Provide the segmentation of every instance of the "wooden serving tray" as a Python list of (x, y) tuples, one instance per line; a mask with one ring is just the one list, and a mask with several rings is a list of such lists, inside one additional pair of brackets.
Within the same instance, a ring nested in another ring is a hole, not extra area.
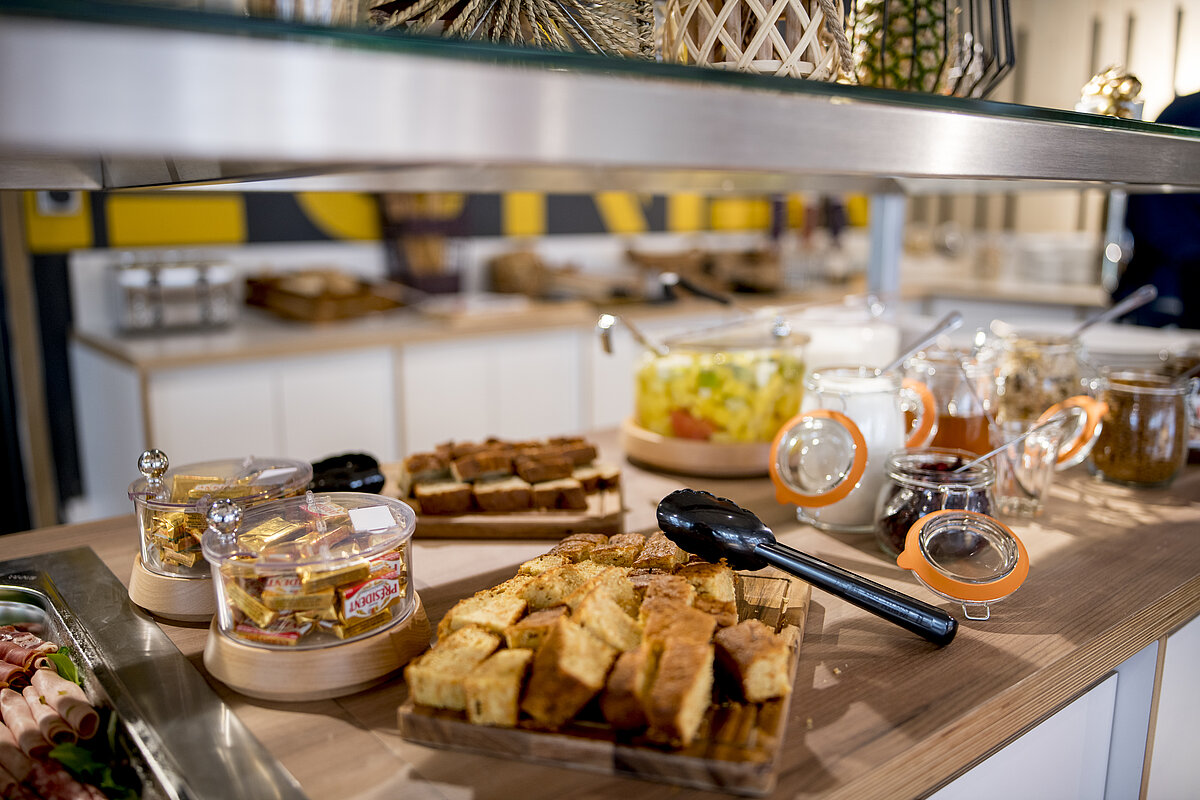
[[(696, 742), (684, 749), (674, 750), (652, 743), (640, 735), (618, 734), (598, 717), (595, 721), (576, 721), (558, 731), (548, 732), (529, 727), (509, 729), (471, 725), (463, 713), (422, 707), (407, 699), (398, 712), (399, 730), (406, 740), (423, 745), (650, 780), (752, 796), (768, 794), (775, 785), (778, 758), (786, 727), (791, 696), (758, 704), (730, 702), (711, 706)], [(792, 637), (789, 676), (793, 683), (811, 590), (809, 584), (793, 578), (741, 574), (738, 602), (740, 619), (755, 618)]]
[[(588, 505), (587, 510), (534, 510), (514, 512), (476, 512), (459, 515), (418, 515), (415, 536), (423, 538), (472, 539), (559, 539), (571, 533), (598, 533), (609, 535), (623, 533), (625, 509), (620, 486), (587, 495)], [(399, 470), (399, 464), (385, 464), (381, 468), (385, 476), (385, 484), (381, 494), (402, 500), (395, 477)]]
[(632, 419), (625, 419), (620, 430), (620, 441), (622, 449), (631, 462), (657, 470), (689, 476), (724, 478), (748, 478), (763, 477), (768, 474), (771, 451), (771, 443), (715, 443), (706, 441), (664, 436), (641, 427)]

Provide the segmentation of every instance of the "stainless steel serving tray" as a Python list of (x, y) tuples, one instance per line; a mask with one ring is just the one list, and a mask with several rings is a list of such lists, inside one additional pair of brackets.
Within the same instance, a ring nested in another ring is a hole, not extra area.
[(46, 626), (44, 638), (69, 646), (84, 679), (85, 690), (96, 705), (114, 709), (139, 759), (147, 797), (279, 800), (305, 797), (298, 783), (241, 723), (158, 626), (131, 605), (125, 588), (89, 548), (78, 549), (0, 562), (0, 624), (40, 622)]

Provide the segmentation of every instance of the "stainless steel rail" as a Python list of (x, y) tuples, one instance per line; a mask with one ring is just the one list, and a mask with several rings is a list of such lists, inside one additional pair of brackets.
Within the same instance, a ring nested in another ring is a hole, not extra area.
[(774, 79), (686, 79), (679, 68), (651, 64), (604, 71), (591, 62), (460, 57), (451, 41), (419, 47), (369, 46), (360, 39), (247, 35), (13, 15), (0, 17), (0, 188), (110, 188), (257, 181), (242, 187), (276, 190), (527, 189), (590, 191), (615, 188), (643, 191), (783, 191), (836, 185), (842, 190), (897, 192), (945, 190), (947, 181), (1003, 188), (1097, 184), (1155, 191), (1200, 188), (1200, 137), (1166, 127), (944, 98), (922, 104), (877, 91), (801, 87)]

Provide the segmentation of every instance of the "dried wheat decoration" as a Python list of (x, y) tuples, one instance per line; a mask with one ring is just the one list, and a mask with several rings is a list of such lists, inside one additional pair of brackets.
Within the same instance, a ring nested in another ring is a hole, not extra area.
[(667, 0), (663, 46), (664, 60), (688, 64), (825, 81), (836, 81), (840, 75), (852, 75), (851, 49), (845, 34), (839, 0)]
[(654, 46), (653, 0), (414, 0), (383, 0), (372, 7), (371, 19), (378, 28), (508, 43), (564, 51), (579, 50), (597, 54), (652, 58)]

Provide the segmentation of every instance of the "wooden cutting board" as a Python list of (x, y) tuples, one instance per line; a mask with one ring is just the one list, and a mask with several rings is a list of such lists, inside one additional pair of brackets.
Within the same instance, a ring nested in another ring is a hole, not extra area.
[[(621, 488), (617, 487), (588, 494), (588, 506), (586, 510), (534, 510), (514, 512), (475, 512), (459, 515), (418, 515), (415, 536), (423, 538), (472, 539), (560, 539), (571, 533), (599, 533), (612, 536), (624, 532), (625, 510)], [(381, 467), (386, 481), (381, 494), (401, 499), (395, 476), (399, 468), (397, 464), (386, 464)]]
[[(757, 704), (728, 702), (711, 706), (698, 739), (685, 749), (670, 750), (635, 735), (618, 734), (601, 720), (574, 722), (560, 731), (548, 732), (527, 728), (505, 729), (471, 725), (462, 713), (419, 707), (408, 700), (398, 709), (399, 732), (406, 740), (430, 746), (521, 760), (753, 796), (768, 794), (775, 785), (777, 764), (787, 722), (790, 697)], [(793, 681), (812, 587), (799, 579), (742, 574), (738, 601), (740, 618), (756, 618), (791, 637), (790, 677)]]

